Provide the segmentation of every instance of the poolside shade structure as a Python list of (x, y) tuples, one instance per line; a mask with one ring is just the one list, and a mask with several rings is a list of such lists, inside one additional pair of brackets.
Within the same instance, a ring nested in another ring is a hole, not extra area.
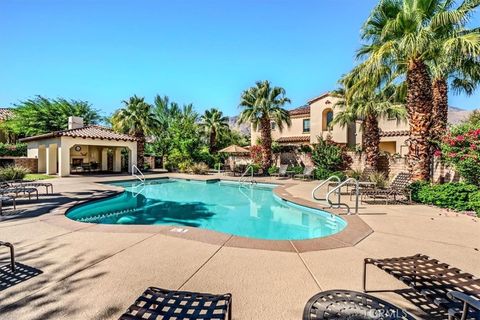
[(187, 319), (222, 320), (226, 319), (231, 320), (231, 302), (232, 298), (231, 294), (212, 295), (214, 294), (180, 291), (172, 291), (160, 288), (150, 287), (139, 297), (133, 305), (128, 308), (127, 312), (122, 315), (118, 320), (153, 319)]
[(375, 319), (397, 319), (414, 320), (415, 318), (404, 311), (400, 308), (383, 300), (370, 295), (358, 292), (345, 290), (331, 290), (318, 293), (309, 299), (304, 309), (303, 320), (324, 319), (350, 319), (354, 320)]
[(219, 152), (223, 153), (238, 154), (242, 154), (249, 153), (249, 150), (246, 149), (237, 145), (231, 145), (219, 151)]

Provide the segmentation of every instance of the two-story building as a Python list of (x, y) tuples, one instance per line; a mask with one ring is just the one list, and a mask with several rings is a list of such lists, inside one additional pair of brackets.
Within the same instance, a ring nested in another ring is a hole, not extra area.
[[(354, 148), (362, 146), (362, 140), (361, 119), (355, 123), (344, 127), (338, 125), (330, 126), (337, 113), (342, 110), (338, 107), (334, 107), (339, 98), (329, 93), (325, 93), (308, 101), (306, 105), (290, 110), (291, 121), (292, 123), (290, 127), (286, 127), (280, 132), (272, 122), (272, 139), (281, 145), (298, 145), (307, 144), (311, 145), (315, 144), (319, 137), (326, 138), (331, 137), (333, 141)], [(397, 119), (379, 118), (380, 137), (380, 150), (392, 154), (405, 155), (407, 151), (406, 141), (408, 137), (408, 125), (406, 121), (398, 121)], [(260, 136), (260, 131), (251, 129), (251, 141), (252, 145), (256, 144)]]

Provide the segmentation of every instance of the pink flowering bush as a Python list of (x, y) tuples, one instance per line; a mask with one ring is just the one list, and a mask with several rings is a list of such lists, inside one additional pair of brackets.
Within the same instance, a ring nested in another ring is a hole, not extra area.
[(469, 183), (480, 186), (480, 129), (476, 128), (461, 127), (454, 130), (445, 136), (441, 144), (441, 150), (435, 154), (441, 157), (446, 163), (452, 165), (459, 174)]

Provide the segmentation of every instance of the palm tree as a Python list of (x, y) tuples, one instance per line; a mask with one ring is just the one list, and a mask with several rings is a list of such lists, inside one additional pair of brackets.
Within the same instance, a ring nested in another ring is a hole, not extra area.
[[(428, 180), (430, 176), (430, 160), (431, 156), (430, 139), (430, 129), (432, 122), (433, 99), (431, 75), (428, 64), (434, 57), (436, 47), (442, 46), (447, 54), (453, 51), (460, 51), (464, 54), (471, 57), (476, 57), (480, 54), (479, 32), (475, 31), (466, 35), (451, 30), (460, 30), (468, 20), (470, 14), (479, 4), (478, 0), (465, 0), (457, 7), (453, 9), (454, 1), (448, 0), (382, 0), (372, 12), (362, 30), (362, 36), (368, 43), (359, 50), (359, 57), (367, 57), (366, 63), (372, 71), (386, 65), (392, 67), (392, 73), (400, 78), (405, 76), (407, 87), (406, 106), (410, 128), (408, 160), (408, 164), (414, 180)], [(368, 77), (368, 73), (363, 76)]]
[(289, 127), (291, 123), (289, 112), (283, 108), (285, 104), (290, 103), (290, 99), (285, 96), (285, 90), (280, 87), (272, 87), (270, 81), (258, 81), (255, 86), (251, 87), (243, 92), (241, 96), (240, 106), (243, 108), (238, 120), (239, 124), (250, 122), (254, 131), (260, 129), (261, 133), (262, 155), (262, 166), (263, 170), (267, 170), (271, 166), (272, 160), (272, 152), (271, 147), (272, 143), (271, 132), (271, 122), (274, 122), (280, 131), (282, 131), (285, 123)]
[(216, 146), (217, 136), (225, 130), (229, 128), (228, 117), (223, 116), (223, 114), (220, 110), (213, 108), (209, 110), (205, 110), (205, 114), (201, 116), (201, 123), (200, 125), (209, 137), (209, 151), (212, 155), (216, 150)]
[(137, 138), (137, 166), (142, 169), (144, 165), (144, 153), (145, 137), (155, 131), (155, 129), (159, 127), (159, 123), (153, 112), (151, 105), (145, 102), (143, 97), (134, 96), (130, 97), (128, 101), (123, 101), (124, 107), (117, 110), (112, 116), (111, 120), (114, 130), (125, 133), (131, 134)]
[(366, 155), (366, 166), (374, 169), (378, 169), (378, 165), (380, 150), (380, 135), (378, 119), (382, 117), (395, 118), (399, 121), (405, 119), (406, 115), (406, 111), (402, 100), (402, 86), (393, 84), (388, 82), (382, 86), (380, 84), (384, 75), (377, 78), (373, 77), (367, 78), (361, 78), (361, 69), (364, 65), (359, 65), (346, 75), (340, 80), (341, 88), (335, 92), (341, 99), (334, 105), (343, 109), (338, 112), (331, 125), (338, 124), (344, 127), (362, 119), (361, 128), (363, 132), (363, 149)]

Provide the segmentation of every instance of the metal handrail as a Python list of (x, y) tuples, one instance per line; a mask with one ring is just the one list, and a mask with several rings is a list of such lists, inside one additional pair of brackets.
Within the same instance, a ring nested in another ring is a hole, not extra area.
[(245, 171), (240, 178), (239, 183), (240, 181), (240, 185), (247, 181), (248, 177), (248, 176), (245, 175), (249, 172), (247, 171), (251, 171), (251, 183), (254, 183), (254, 178), (253, 180), (254, 174), (253, 166), (249, 165), (246, 169)]
[[(134, 176), (138, 179), (143, 183), (145, 182), (145, 177), (141, 170), (135, 165), (132, 165), (132, 176)], [(140, 175), (140, 176), (136, 174), (136, 170)]]
[[(349, 178), (344, 181), (335, 187), (327, 193), (326, 198), (331, 207), (335, 206), (339, 207), (344, 205), (347, 209), (347, 213), (350, 214), (350, 206), (345, 203), (341, 203), (340, 200), (341, 188), (345, 185), (350, 182), (355, 182), (355, 191), (356, 195), (355, 208), (355, 214), (359, 213), (358, 212), (359, 187), (359, 181), (353, 178)], [(333, 203), (330, 199), (330, 195), (337, 191), (338, 193), (338, 201), (337, 203)]]
[(337, 183), (340, 183), (341, 180), (340, 179), (338, 176), (332, 175), (334, 176), (331, 176), (327, 179), (325, 180), (316, 187), (313, 189), (311, 194), (313, 199), (320, 201), (325, 200), (328, 198), (323, 199), (321, 198), (317, 198), (315, 195), (315, 193), (316, 191), (327, 183), (333, 180), (337, 180)]

